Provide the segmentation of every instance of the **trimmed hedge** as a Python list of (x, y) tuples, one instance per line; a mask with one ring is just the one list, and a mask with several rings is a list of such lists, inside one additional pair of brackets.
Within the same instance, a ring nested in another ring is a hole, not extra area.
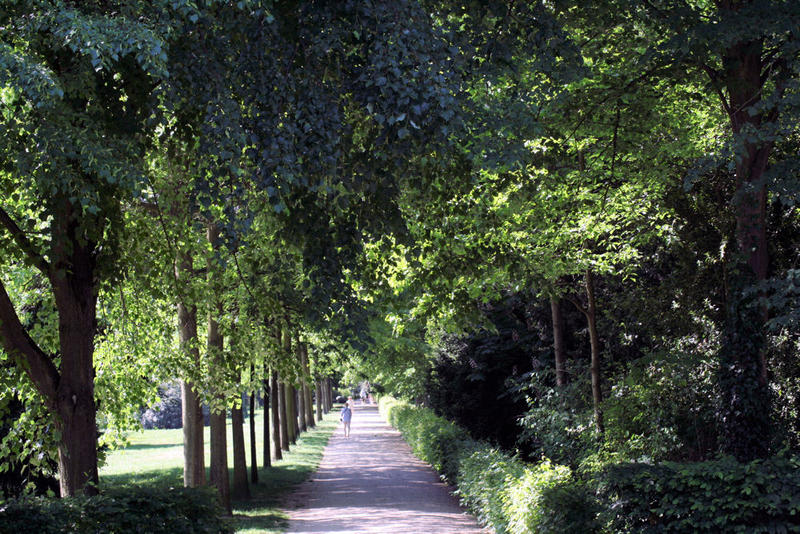
[[(611, 465), (594, 474), (588, 483), (577, 478), (568, 467), (554, 464), (547, 460), (533, 466), (485, 443), (470, 439), (464, 430), (437, 416), (431, 410), (386, 397), (380, 400), (381, 412), (392, 425), (400, 430), (416, 454), (436, 468), (449, 481), (456, 484), (462, 502), (485, 524), (493, 528), (496, 533), (588, 533), (601, 531), (612, 533), (775, 533), (800, 532), (800, 460), (777, 457), (745, 463), (726, 457), (712, 461), (692, 463), (665, 462), (656, 465), (632, 463)], [(598, 487), (599, 502), (594, 494)]]
[(380, 399), (381, 412), (391, 425), (400, 430), (416, 455), (433, 466), (450, 482), (456, 484), (462, 501), (483, 523), (493, 528), (496, 533), (589, 533), (597, 531), (596, 506), (586, 487), (575, 480), (569, 468), (544, 461), (536, 465), (528, 464), (485, 443), (471, 439), (465, 430), (436, 415), (429, 409), (417, 407), (389, 397)]
[(210, 488), (175, 488), (167, 489), (137, 488), (109, 491), (97, 496), (89, 497), (84, 496), (59, 499), (36, 497), (10, 501), (0, 508), (0, 532), (12, 532), (16, 534), (64, 534), (68, 533), (105, 534), (139, 533), (160, 534), (186, 533), (191, 534), (217, 534), (233, 532), (222, 517), (224, 511), (219, 507), (216, 493)]
[(724, 532), (771, 533), (800, 532), (800, 464), (797, 460), (777, 457), (743, 464), (728, 456), (717, 460), (697, 463), (623, 464), (610, 467), (603, 476), (601, 492), (607, 503), (608, 523), (612, 532), (673, 533), (684, 532), (711, 533)]

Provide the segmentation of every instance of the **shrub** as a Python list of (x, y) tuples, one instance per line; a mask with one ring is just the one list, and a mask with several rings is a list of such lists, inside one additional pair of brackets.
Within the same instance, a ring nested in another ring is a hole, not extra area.
[(598, 530), (597, 516), (599, 511), (598, 503), (585, 484), (575, 479), (568, 467), (551, 463), (548, 459), (534, 465), (526, 465), (520, 478), (507, 480), (505, 509), (511, 532), (524, 532), (574, 534), (590, 533)]
[(144, 429), (174, 429), (182, 427), (182, 415), (181, 392), (179, 383), (172, 383), (159, 388), (159, 393), (160, 401), (153, 406), (144, 410), (140, 417), (140, 421)]
[(391, 424), (400, 430), (417, 456), (431, 464), (450, 481), (457, 484), (462, 503), (472, 510), (481, 522), (490, 526), (498, 533), (590, 533), (596, 531), (596, 504), (586, 486), (574, 480), (571, 469), (545, 461), (533, 466), (483, 442), (471, 439), (463, 429), (437, 416), (429, 409), (417, 407), (389, 397), (382, 397), (380, 403), (381, 412)]
[(16, 534), (107, 533), (138, 533), (159, 534), (183, 533), (212, 534), (232, 532), (222, 518), (222, 511), (218, 504), (215, 492), (207, 488), (172, 488), (167, 490), (144, 488), (110, 491), (98, 496), (88, 497), (83, 496), (60, 499), (52, 499), (37, 497), (10, 501), (0, 511), (0, 532), (12, 532)]
[(800, 462), (778, 457), (741, 464), (729, 456), (716, 460), (696, 463), (624, 464), (611, 467), (603, 474), (601, 493), (606, 505), (606, 520), (612, 532), (678, 533), (683, 532), (800, 532)]

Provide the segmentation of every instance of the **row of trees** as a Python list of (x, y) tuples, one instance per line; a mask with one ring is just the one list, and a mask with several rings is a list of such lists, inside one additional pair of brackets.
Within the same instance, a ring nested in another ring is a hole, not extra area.
[[(6, 369), (4, 392), (19, 397), (53, 429), (50, 442), (24, 441), (31, 447), (57, 446), (61, 495), (97, 492), (97, 409), (110, 432), (123, 426), (164, 377), (182, 378), (187, 486), (203, 484), (200, 402), (211, 405), (211, 480), (229, 508), (224, 428), (226, 409), (233, 404), (234, 427), (241, 428), (240, 390), (256, 391), (268, 380), (274, 416), (292, 442), (292, 421), (300, 428), (311, 423), (310, 381), (317, 382), (317, 399), (329, 399), (331, 359), (348, 339), (352, 346), (364, 345), (364, 308), (353, 287), (363, 244), (401, 224), (394, 201), (397, 179), (408, 166), (407, 155), (432, 140), (443, 139), (454, 101), (442, 63), (447, 60), (443, 39), (417, 2), (337, 3), (322, 7), (304, 2), (76, 2), (57, 0), (12, 2), (0, 10), (0, 95), (2, 99), (2, 169), (0, 173), (3, 272), (0, 287), (0, 337)], [(243, 494), (242, 470), (235, 461), (235, 488)], [(236, 437), (233, 449), (243, 453), (243, 441)]]
[[(284, 420), (308, 424), (309, 388), (330, 375), (345, 355), (355, 370), (397, 393), (422, 398), (431, 387), (432, 347), (441, 343), (452, 361), (475, 349), (481, 358), (466, 357), (468, 381), (481, 381), (484, 356), (507, 353), (532, 365), (511, 370), (518, 383), (496, 386), (526, 399), (538, 417), (565, 405), (546, 403), (546, 387), (590, 393), (592, 431), (576, 423), (582, 435), (606, 435), (608, 398), (648, 356), (663, 367), (685, 352), (714, 362), (715, 416), (722, 449), (744, 459), (767, 455), (772, 392), (788, 381), (797, 321), (797, 91), (800, 12), (793, 2), (553, 2), (539, 3), (415, 1), (346, 2), (181, 0), (96, 2), (18, 0), (0, 10), (0, 99), (2, 111), (0, 331), (6, 391), (24, 400), (29, 413), (58, 430), (17, 450), (17, 457), (56, 445), (62, 495), (97, 491), (97, 409), (111, 438), (166, 378), (182, 378), (187, 486), (203, 483), (199, 403), (212, 406), (212, 481), (227, 502), (224, 425), (226, 409), (269, 380), (275, 416), (299, 407)], [(507, 331), (511, 347), (444, 337), (465, 328)], [(523, 331), (493, 313), (508, 299), (516, 300)], [(531, 422), (535, 442), (544, 444), (556, 431)], [(243, 470), (234, 466), (240, 491)], [(552, 369), (552, 380), (534, 372)]]
[[(400, 377), (417, 377), (402, 393), (426, 400), (472, 429), (475, 419), (497, 423), (476, 431), (507, 445), (541, 453), (542, 443), (596, 443), (589, 433), (621, 445), (632, 433), (645, 437), (659, 426), (696, 425), (717, 436), (703, 445), (639, 450), (641, 456), (697, 459), (722, 451), (746, 461), (782, 449), (795, 387), (797, 344), (797, 247), (796, 172), (799, 10), (789, 2), (607, 2), (557, 2), (551, 5), (488, 5), (480, 9), (454, 8), (442, 19), (465, 49), (487, 43), (497, 61), (486, 61), (480, 53), (465, 56), (476, 63), (465, 83), (469, 111), (454, 138), (462, 153), (425, 188), (408, 188), (401, 201), (414, 241), (394, 244), (395, 256), (375, 254), (375, 269), (389, 273), (394, 294), (386, 308), (386, 328), (407, 339), (389, 344), (401, 353), (426, 340), (439, 349), (438, 359), (399, 359), (383, 348), (353, 362), (356, 369), (394, 387)], [(512, 417), (523, 423), (516, 436), (496, 436), (508, 421), (492, 414), (507, 403), (516, 404)], [(587, 391), (593, 432), (586, 430), (583, 417)], [(667, 411), (670, 397), (674, 411), (647, 413), (649, 401)], [(612, 410), (614, 436), (608, 436), (605, 409)]]

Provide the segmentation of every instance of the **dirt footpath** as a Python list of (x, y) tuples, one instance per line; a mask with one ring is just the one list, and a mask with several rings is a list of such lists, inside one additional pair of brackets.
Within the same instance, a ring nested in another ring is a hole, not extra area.
[(414, 457), (401, 435), (382, 420), (375, 405), (363, 405), (357, 403), (353, 412), (351, 437), (345, 440), (341, 425), (326, 447), (320, 469), (292, 495), (287, 504), (290, 521), (288, 533), (484, 533), (474, 518), (459, 508), (457, 501), (430, 467)]

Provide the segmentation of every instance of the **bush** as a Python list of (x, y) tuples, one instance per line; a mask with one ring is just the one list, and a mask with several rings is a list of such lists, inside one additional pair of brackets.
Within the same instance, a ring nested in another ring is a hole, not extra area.
[(140, 533), (157, 534), (188, 533), (207, 534), (230, 533), (230, 529), (222, 518), (223, 511), (218, 504), (216, 493), (210, 488), (173, 488), (166, 490), (160, 489), (139, 488), (110, 491), (98, 496), (55, 499), (37, 497), (11, 501), (0, 509), (0, 532), (12, 532), (16, 534), (107, 533)]
[(691, 532), (800, 532), (800, 461), (776, 457), (742, 464), (729, 456), (716, 460), (697, 463), (623, 464), (609, 468), (603, 476), (601, 492), (606, 504), (607, 522), (612, 532), (676, 533)]
[(182, 415), (181, 392), (180, 386), (177, 382), (160, 387), (159, 392), (160, 401), (155, 405), (142, 411), (140, 421), (144, 429), (174, 429), (182, 427)]
[(479, 441), (471, 439), (463, 429), (437, 416), (431, 411), (388, 397), (382, 397), (380, 403), (381, 412), (391, 424), (400, 430), (417, 456), (431, 464), (448, 480), (457, 484), (462, 503), (472, 511), (482, 523), (489, 525), (498, 533), (590, 533), (596, 531), (596, 504), (586, 486), (575, 480), (570, 469), (547, 461), (532, 465)]

